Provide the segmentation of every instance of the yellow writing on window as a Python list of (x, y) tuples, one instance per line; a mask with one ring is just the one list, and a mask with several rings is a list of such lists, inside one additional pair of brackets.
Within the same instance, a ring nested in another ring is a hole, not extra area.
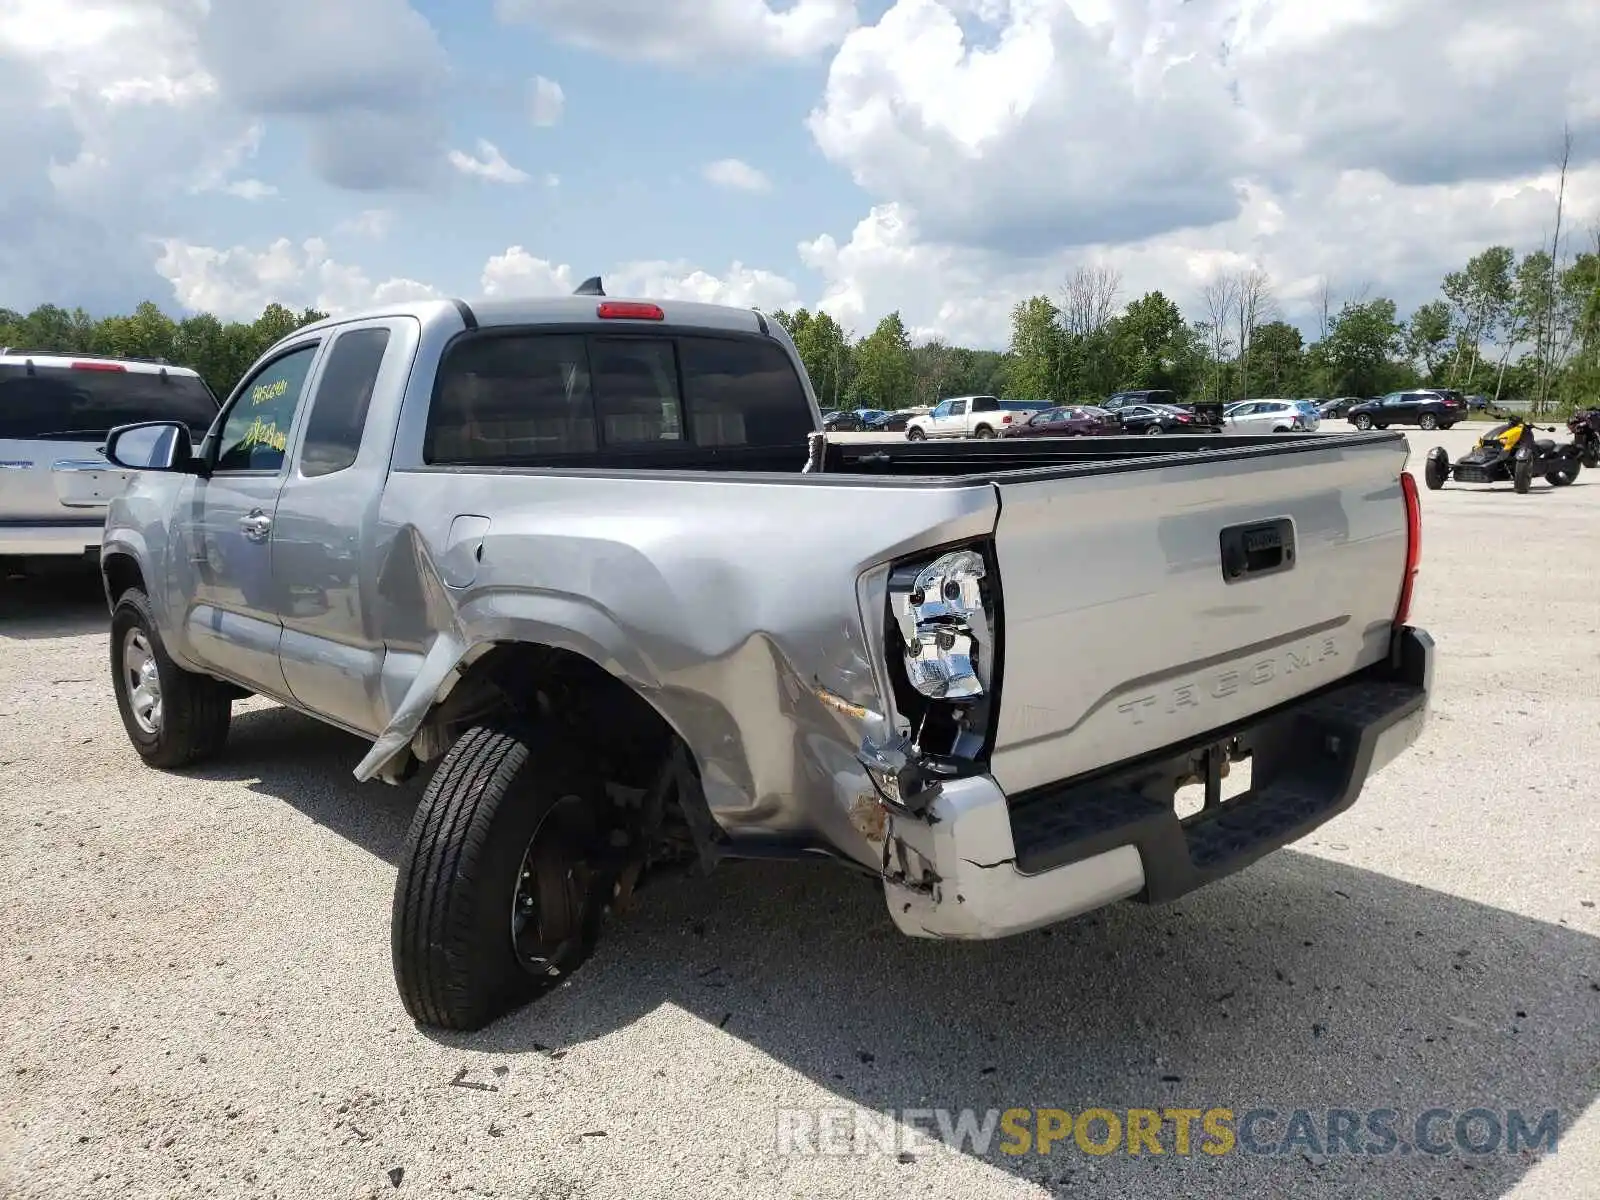
[(258, 405), (278, 399), (285, 395), (288, 390), (288, 381), (284, 379), (279, 379), (271, 382), (258, 384), (251, 390), (251, 405)]
[(275, 421), (264, 421), (258, 416), (253, 421), (241, 441), (241, 447), (247, 449), (264, 445), (282, 453), (286, 449), (287, 434), (279, 430)]

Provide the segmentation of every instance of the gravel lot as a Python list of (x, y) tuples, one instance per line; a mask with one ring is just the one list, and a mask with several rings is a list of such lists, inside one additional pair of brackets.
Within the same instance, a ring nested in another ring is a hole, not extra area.
[[(1102, 1195), (1181, 1198), (1236, 1195), (1600, 1197), (1600, 851), (1595, 785), (1600, 731), (1600, 471), (1565, 489), (1453, 488), (1425, 495), (1424, 563), (1415, 617), (1441, 644), (1436, 716), (1422, 743), (1378, 778), (1350, 814), (1246, 872), (1164, 909), (1126, 905), (1055, 930), (993, 945), (936, 945), (899, 938), (870, 886), (822, 866), (744, 866), (655, 888), (562, 991), (476, 1036), (438, 1036), (406, 1021), (389, 975), (388, 919), (395, 858), (421, 786), (355, 785), (358, 742), (257, 700), (242, 706), (224, 762), (183, 776), (143, 770), (125, 741), (108, 685), (101, 603), (92, 583), (10, 585), (0, 595), (0, 1054), (7, 1095), (0, 1137), (0, 1197), (249, 1196), (774, 1197)], [(923, 1107), (1390, 1108), (1559, 1108), (1565, 1130), (1556, 1156), (1086, 1156), (1067, 1143), (1045, 1158), (939, 1150), (842, 1158), (780, 1157), (773, 1150), (777, 1106)], [(1413, 469), (1435, 441), (1460, 452), (1471, 433), (1414, 436)]]

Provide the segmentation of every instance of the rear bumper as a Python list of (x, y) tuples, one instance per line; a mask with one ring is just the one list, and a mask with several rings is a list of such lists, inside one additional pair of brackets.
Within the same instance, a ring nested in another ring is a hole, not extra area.
[(1426, 723), (1433, 677), (1435, 645), (1427, 633), (1407, 627), (1396, 639), (1395, 653), (1384, 664), (1208, 740), (1214, 743), (1233, 740), (1252, 755), (1252, 789), (1237, 798), (1182, 822), (1173, 811), (1170, 781), (1198, 748), (1193, 746), (1083, 782), (1058, 785), (1012, 799), (987, 775), (946, 783), (929, 812), (930, 823), (903, 823), (894, 831), (908, 848), (927, 862), (937, 880), (928, 891), (885, 885), (891, 916), (902, 931), (917, 936), (985, 940), (1036, 929), (1125, 898), (1164, 902), (1240, 869), (1316, 828), (1353, 805), (1367, 778), (1412, 745)]
[(92, 516), (44, 522), (0, 522), (0, 557), (80, 557), (97, 551), (102, 540), (106, 512), (102, 509)]

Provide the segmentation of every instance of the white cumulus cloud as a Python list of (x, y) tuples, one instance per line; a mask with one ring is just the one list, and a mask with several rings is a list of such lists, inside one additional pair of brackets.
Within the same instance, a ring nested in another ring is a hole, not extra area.
[(543, 76), (535, 76), (530, 82), (528, 88), (528, 108), (530, 120), (537, 126), (546, 127), (558, 124), (564, 112), (565, 104), (565, 94), (560, 84)]
[(726, 189), (754, 193), (765, 193), (771, 191), (772, 185), (769, 178), (764, 172), (737, 158), (725, 158), (707, 164), (703, 169), (703, 177), (713, 185)]
[(858, 21), (854, 0), (653, 0), (496, 0), (495, 10), (502, 22), (535, 24), (572, 43), (621, 57), (688, 65), (708, 60), (731, 61), (750, 58), (804, 58), (837, 44)]
[(530, 177), (528, 173), (510, 164), (498, 148), (488, 140), (480, 138), (476, 143), (476, 156), (454, 149), (450, 151), (448, 157), (450, 164), (463, 174), (480, 178), (490, 182), (504, 184), (518, 184), (526, 182)]

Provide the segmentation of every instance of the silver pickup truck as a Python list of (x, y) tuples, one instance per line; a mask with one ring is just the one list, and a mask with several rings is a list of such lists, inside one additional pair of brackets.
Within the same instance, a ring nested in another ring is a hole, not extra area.
[(422, 1024), (474, 1029), (535, 996), (584, 961), (606, 914), (627, 909), (642, 881), (667, 868), (707, 869), (720, 859), (825, 856), (880, 881), (892, 921), (912, 936), (983, 939), (1034, 929), (1127, 897), (1162, 902), (1247, 865), (1348, 808), (1367, 777), (1417, 738), (1428, 707), (1434, 644), (1407, 622), (1420, 545), (1420, 510), (1399, 434), (1107, 437), (1070, 442), (830, 443), (792, 341), (751, 309), (610, 299), (594, 280), (570, 298), (409, 304), (298, 329), (251, 368), (197, 448), (182, 424), (143, 423), (114, 431), (106, 455), (138, 474), (111, 506), (102, 549), (115, 695), (132, 745), (153, 766), (175, 769), (223, 749), (234, 700), (259, 693), (370, 741), (355, 776), (394, 782), (435, 763), (399, 865), (393, 912), (393, 964), (405, 1008)]

